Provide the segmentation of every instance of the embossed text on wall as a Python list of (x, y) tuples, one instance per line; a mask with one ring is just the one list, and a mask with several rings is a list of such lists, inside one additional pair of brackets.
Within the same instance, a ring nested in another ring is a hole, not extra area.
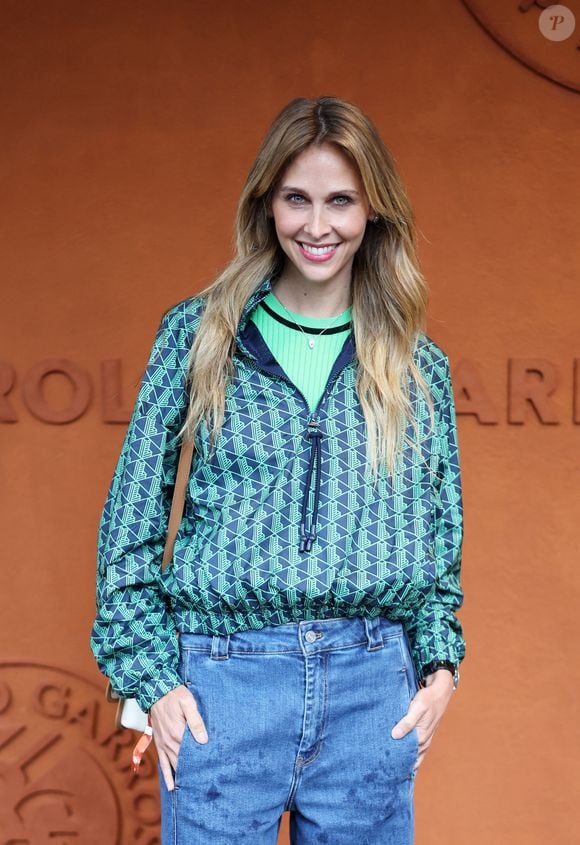
[[(18, 372), (10, 362), (0, 362), (0, 423), (17, 423), (27, 414), (46, 424), (66, 424), (74, 422), (89, 412), (98, 414), (103, 423), (128, 423), (131, 413), (128, 401), (123, 400), (137, 385), (137, 381), (124, 385), (123, 363), (121, 359), (102, 359), (95, 374), (71, 359), (47, 358), (35, 363), (23, 372)], [(504, 423), (521, 425), (534, 422), (546, 425), (565, 423), (580, 424), (580, 357), (565, 363), (557, 363), (541, 357), (519, 358), (511, 357), (506, 360), (505, 386), (501, 393), (490, 389), (482, 366), (468, 359), (459, 360), (452, 374), (458, 416), (467, 416), (484, 425)]]

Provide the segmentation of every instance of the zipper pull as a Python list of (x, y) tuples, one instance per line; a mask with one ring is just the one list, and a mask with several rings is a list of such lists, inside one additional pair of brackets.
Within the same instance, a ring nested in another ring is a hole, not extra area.
[(299, 553), (310, 552), (312, 548), (313, 540), (316, 538), (311, 535), (307, 535), (304, 530), (304, 526), (302, 524), (301, 529), (301, 536), (299, 548)]
[(308, 429), (307, 435), (309, 438), (318, 437), (322, 437), (322, 434), (320, 430), (320, 424), (318, 420), (314, 417), (309, 420), (307, 425)]

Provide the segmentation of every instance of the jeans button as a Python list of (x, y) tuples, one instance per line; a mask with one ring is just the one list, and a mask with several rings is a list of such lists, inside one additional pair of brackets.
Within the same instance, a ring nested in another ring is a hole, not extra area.
[(310, 630), (306, 632), (305, 637), (306, 641), (310, 643), (314, 642), (317, 639), (317, 635), (315, 631)]

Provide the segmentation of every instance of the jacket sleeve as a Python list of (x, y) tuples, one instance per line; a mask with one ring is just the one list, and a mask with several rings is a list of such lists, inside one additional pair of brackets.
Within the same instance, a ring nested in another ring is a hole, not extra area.
[(90, 646), (101, 672), (110, 679), (113, 690), (123, 698), (135, 697), (143, 710), (148, 711), (155, 701), (182, 683), (178, 670), (179, 651), (176, 631), (159, 585), (161, 565), (179, 453), (178, 433), (186, 412), (185, 357), (189, 350), (183, 327), (182, 306), (174, 306), (161, 320), (109, 489), (98, 528), (96, 594), (96, 613), (90, 637)]
[(460, 580), (463, 534), (463, 506), (455, 406), (448, 357), (444, 356), (443, 361), (435, 365), (439, 378), (434, 378), (432, 386), (435, 401), (437, 426), (436, 441), (439, 445), (439, 468), (433, 487), (432, 507), (434, 528), (433, 547), (437, 575), (434, 588), (408, 629), (412, 648), (414, 662), (420, 679), (429, 673), (423, 670), (434, 660), (447, 660), (458, 665), (465, 656), (465, 643), (462, 627), (456, 615), (463, 602), (463, 593)]

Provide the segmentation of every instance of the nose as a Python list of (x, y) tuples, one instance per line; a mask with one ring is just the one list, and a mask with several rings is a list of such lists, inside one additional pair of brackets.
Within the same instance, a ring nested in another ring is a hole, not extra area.
[(319, 240), (331, 230), (331, 226), (328, 222), (325, 211), (324, 206), (317, 206), (312, 204), (304, 224), (304, 231), (315, 240)]

